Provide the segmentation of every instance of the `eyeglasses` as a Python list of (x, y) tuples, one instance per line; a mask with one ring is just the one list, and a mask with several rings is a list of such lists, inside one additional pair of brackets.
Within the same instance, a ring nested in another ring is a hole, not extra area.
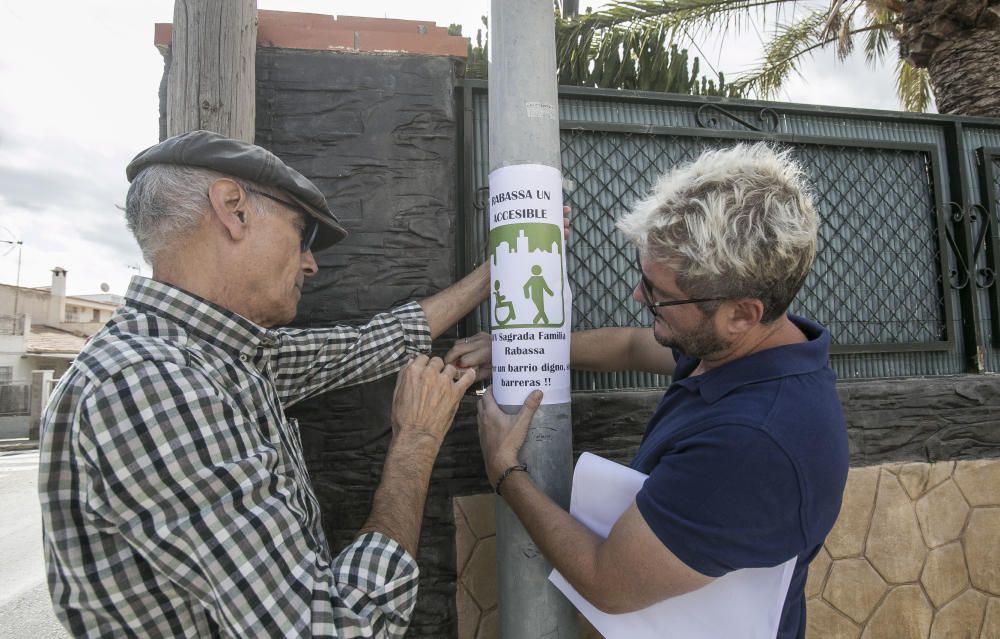
[(725, 297), (703, 298), (694, 298), (682, 300), (654, 302), (652, 298), (652, 284), (646, 276), (642, 269), (641, 263), (637, 255), (636, 261), (640, 276), (639, 287), (645, 304), (652, 314), (656, 314), (656, 308), (714, 301), (721, 301), (729, 299)]
[(244, 187), (246, 191), (256, 194), (281, 204), (290, 209), (301, 213), (305, 218), (305, 225), (301, 232), (300, 239), (300, 251), (304, 253), (310, 250), (318, 232), (319, 222), (312, 214), (302, 207), (296, 204), (261, 191), (247, 187)]

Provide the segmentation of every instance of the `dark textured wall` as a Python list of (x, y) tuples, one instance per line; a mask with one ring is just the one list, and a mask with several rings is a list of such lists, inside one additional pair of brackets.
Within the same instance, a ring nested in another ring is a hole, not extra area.
[(347, 240), (316, 256), (322, 270), (308, 284), (297, 322), (304, 325), (363, 320), (390, 306), (440, 290), (452, 282), (455, 274), (454, 232), (457, 200), (457, 132), (454, 99), (454, 60), (424, 56), (372, 56), (258, 48), (257, 67), (257, 143), (269, 149), (313, 181), (326, 195), (331, 207), (351, 234)]
[[(357, 55), (258, 48), (257, 61), (257, 141), (315, 182), (351, 234), (345, 241), (316, 255), (321, 271), (307, 283), (295, 324), (305, 326), (361, 322), (399, 303), (424, 297), (446, 287), (456, 279), (457, 151), (458, 139), (454, 95), (455, 61), (442, 57)], [(394, 378), (326, 394), (288, 410), (300, 420), (304, 450), (334, 552), (348, 543), (366, 519), (389, 440), (389, 414)], [(451, 495), (484, 491), (482, 472), (464, 452), (460, 455), (445, 451), (434, 472), (419, 556), (422, 573), (417, 613), (409, 637), (454, 637), (454, 536)], [(471, 450), (476, 443), (473, 432), (452, 436), (448, 450)]]
[[(848, 427), (852, 467), (902, 461), (936, 462), (949, 460), (1000, 457), (1000, 375), (968, 376), (840, 382), (838, 388)], [(637, 448), (648, 418), (652, 413), (663, 393), (655, 391), (610, 393), (576, 393), (573, 398), (574, 444), (576, 454), (589, 450), (627, 464)]]

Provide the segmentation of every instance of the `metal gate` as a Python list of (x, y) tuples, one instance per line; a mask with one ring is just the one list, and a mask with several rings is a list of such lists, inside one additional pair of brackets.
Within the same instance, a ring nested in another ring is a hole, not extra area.
[[(635, 278), (634, 253), (614, 228), (614, 222), (636, 199), (644, 197), (658, 175), (680, 162), (692, 160), (707, 148), (763, 139), (790, 149), (808, 173), (821, 221), (817, 261), (791, 309), (829, 327), (833, 340), (831, 364), (842, 379), (937, 375), (1000, 370), (1000, 297), (996, 280), (1000, 250), (997, 228), (1000, 203), (1000, 121), (634, 92), (563, 87), (559, 105), (565, 201), (573, 210), (568, 267), (574, 295), (574, 329), (648, 325), (647, 311), (630, 298)], [(465, 81), (460, 87), (462, 139), (462, 219), (467, 269), (482, 260), (487, 232), (488, 172), (488, 99), (483, 81)], [(638, 388), (664, 385), (667, 380), (653, 375), (574, 373), (574, 389)], [(488, 330), (484, 304), (469, 330)]]

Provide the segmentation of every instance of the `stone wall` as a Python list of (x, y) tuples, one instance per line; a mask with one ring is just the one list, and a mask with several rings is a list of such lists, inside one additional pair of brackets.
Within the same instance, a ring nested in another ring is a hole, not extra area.
[(820, 554), (812, 563), (806, 587), (809, 639), (943, 639), (948, 638), (993, 639), (1000, 637), (1000, 460), (989, 460), (928, 463), (889, 464), (851, 469), (841, 513)]
[[(821, 552), (810, 567), (806, 590), (808, 613), (807, 639), (997, 639), (1000, 635), (1000, 459), (935, 463), (897, 463), (851, 469), (841, 513)], [(495, 639), (497, 633), (494, 495), (488, 493), (455, 499), (457, 578), (456, 601), (459, 639)], [(584, 623), (583, 638), (600, 637)]]

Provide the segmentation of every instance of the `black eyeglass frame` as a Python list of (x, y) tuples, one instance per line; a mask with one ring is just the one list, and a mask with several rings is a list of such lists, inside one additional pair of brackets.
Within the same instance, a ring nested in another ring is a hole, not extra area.
[(244, 186), (243, 188), (248, 192), (261, 196), (281, 204), (292, 210), (299, 212), (305, 216), (306, 224), (301, 233), (300, 242), (300, 251), (304, 253), (310, 250), (318, 232), (319, 222), (311, 213), (301, 206), (291, 202), (259, 190)]
[(652, 284), (647, 277), (642, 269), (641, 260), (637, 255), (636, 263), (640, 276), (640, 281), (639, 283), (645, 306), (655, 315), (656, 308), (716, 301), (725, 301), (733, 298), (727, 297), (701, 298), (694, 298), (682, 300), (654, 302), (652, 298)]

